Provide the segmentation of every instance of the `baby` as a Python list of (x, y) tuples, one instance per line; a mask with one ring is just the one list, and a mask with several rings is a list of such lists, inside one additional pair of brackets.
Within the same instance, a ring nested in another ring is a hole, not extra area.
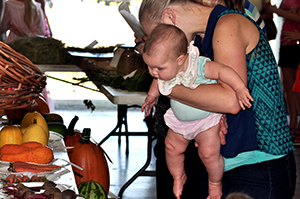
[[(151, 110), (160, 94), (168, 95), (172, 92), (172, 88), (181, 84), (189, 88), (193, 89), (202, 84), (217, 84), (216, 80), (220, 80), (229, 85), (236, 93), (237, 99), (243, 111), (246, 107), (250, 108), (253, 100), (245, 84), (239, 75), (231, 68), (217, 62), (212, 61), (208, 58), (199, 55), (199, 50), (191, 42), (189, 46), (185, 34), (178, 28), (172, 25), (160, 24), (151, 33), (145, 42), (144, 49), (143, 58), (148, 67), (150, 73), (154, 79), (144, 103), (141, 108), (145, 112), (145, 116), (149, 115)], [(167, 165), (174, 180), (173, 191), (177, 199), (181, 196), (183, 188), (187, 178), (184, 168), (184, 153), (190, 141), (194, 139), (198, 146), (198, 154), (205, 166), (209, 176), (209, 194), (208, 199), (220, 199), (222, 195), (222, 184), (221, 182), (224, 170), (224, 161), (220, 151), (219, 122), (222, 114), (209, 112), (194, 108), (171, 99), (171, 107), (164, 116), (165, 121), (169, 129), (165, 140)]]

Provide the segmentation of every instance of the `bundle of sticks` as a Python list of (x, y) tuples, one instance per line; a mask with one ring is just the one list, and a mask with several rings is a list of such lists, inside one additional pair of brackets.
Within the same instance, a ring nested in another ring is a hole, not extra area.
[(28, 108), (35, 105), (35, 99), (39, 97), (39, 95), (42, 91), (46, 84), (46, 75), (43, 74), (38, 67), (33, 64), (30, 60), (21, 54), (17, 52), (8, 45), (0, 41), (0, 109), (5, 109)]

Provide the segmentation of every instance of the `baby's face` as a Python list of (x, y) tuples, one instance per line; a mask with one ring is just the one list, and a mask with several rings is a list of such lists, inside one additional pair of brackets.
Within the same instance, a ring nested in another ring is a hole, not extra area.
[(146, 53), (144, 53), (143, 56), (144, 61), (148, 66), (149, 73), (154, 77), (161, 80), (170, 80), (174, 78), (177, 74), (179, 71), (178, 72), (178, 67), (177, 60), (175, 59), (173, 59), (164, 53), (155, 53), (155, 55), (149, 55)]

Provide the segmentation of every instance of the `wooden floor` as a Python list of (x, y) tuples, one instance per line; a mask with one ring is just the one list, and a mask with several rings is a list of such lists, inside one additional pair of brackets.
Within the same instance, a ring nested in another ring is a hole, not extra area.
[[(130, 136), (129, 141), (129, 153), (128, 158), (125, 153), (125, 148), (126, 144), (123, 136), (120, 147), (118, 145), (118, 140), (116, 136), (112, 136), (107, 141), (102, 144), (103, 148), (107, 153), (114, 163), (109, 163), (111, 185), (110, 190), (113, 194), (118, 195), (120, 189), (127, 180), (128, 180), (145, 164), (147, 155), (147, 137), (143, 136)], [(115, 126), (117, 121), (117, 117), (116, 106), (112, 109), (106, 110), (96, 110), (92, 112), (89, 110), (78, 110), (74, 109), (70, 110), (56, 110), (55, 112), (59, 113), (64, 119), (66, 125), (68, 125), (71, 120), (75, 115), (79, 116), (79, 120), (74, 128), (81, 130), (84, 128), (91, 128), (92, 132), (92, 137), (96, 142), (100, 142)], [(155, 177), (148, 176), (150, 177), (138, 177), (123, 193), (123, 199), (152, 199), (156, 198)], [(129, 131), (146, 131), (147, 129), (145, 124), (143, 121), (143, 114), (138, 109), (134, 109), (128, 111), (128, 125)], [(296, 192), (294, 199), (300, 199), (300, 180), (298, 177)], [(300, 147), (296, 147), (295, 155), (297, 165), (300, 165), (300, 151)], [(152, 153), (152, 158), (148, 170), (155, 170), (155, 159)], [(297, 173), (300, 173), (300, 166), (297, 166)]]

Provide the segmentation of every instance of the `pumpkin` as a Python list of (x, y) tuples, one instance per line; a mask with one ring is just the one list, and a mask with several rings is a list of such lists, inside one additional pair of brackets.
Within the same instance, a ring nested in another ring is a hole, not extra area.
[(86, 181), (81, 183), (77, 186), (79, 194), (86, 197), (84, 198), (86, 199), (96, 199), (94, 198), (101, 199), (106, 199), (108, 198), (107, 193), (104, 187), (99, 183), (91, 180), (92, 181)]
[[(76, 143), (80, 140), (81, 136), (81, 133), (78, 131), (74, 131), (74, 128), (76, 123), (79, 119), (79, 117), (75, 115), (73, 119), (71, 121), (67, 129), (66, 133), (64, 137), (65, 146), (68, 147), (73, 147), (75, 143)], [(69, 152), (69, 148), (67, 151)]]
[(21, 109), (15, 109), (5, 110), (5, 114), (7, 115), (7, 118), (9, 121), (13, 119), (14, 118), (23, 118), (26, 114), (27, 113), (31, 111), (37, 111), (42, 114), (48, 113), (50, 112), (48, 104), (45, 99), (43, 95), (40, 92), (39, 98), (36, 98), (35, 100), (37, 104), (37, 106), (29, 107), (31, 108)]
[(92, 180), (101, 184), (105, 189), (108, 194), (109, 190), (110, 181), (109, 176), (109, 170), (107, 162), (102, 148), (94, 143), (90, 141), (90, 134), (91, 130), (89, 128), (85, 128), (79, 141), (74, 144), (74, 148), (70, 149), (69, 154), (70, 162), (71, 162), (80, 167), (84, 169), (83, 170), (73, 167), (73, 171), (75, 176), (75, 179), (77, 186), (83, 182)]
[(8, 144), (21, 144), (22, 142), (22, 133), (19, 126), (17, 125), (7, 125), (3, 127), (0, 132), (0, 148), (5, 145)]

